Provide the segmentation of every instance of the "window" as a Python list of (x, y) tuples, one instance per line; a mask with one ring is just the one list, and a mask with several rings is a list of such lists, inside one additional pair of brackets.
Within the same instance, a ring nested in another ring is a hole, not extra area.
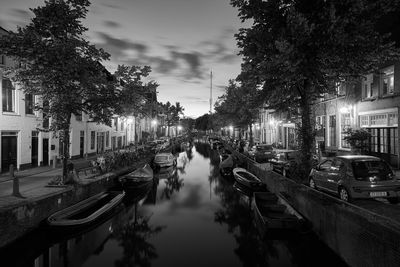
[(1, 65), (5, 65), (5, 56), (4, 55), (0, 55), (0, 63)]
[(345, 83), (343, 82), (336, 82), (335, 84), (335, 88), (336, 94), (337, 96), (341, 96), (345, 95)]
[(11, 82), (9, 79), (3, 77), (2, 82), (2, 97), (3, 111), (6, 112), (15, 112), (15, 99), (16, 91)]
[(330, 115), (329, 118), (329, 146), (336, 146), (336, 115)]
[(371, 152), (391, 154), (393, 155), (397, 155), (398, 153), (398, 129), (396, 128), (371, 128), (367, 130), (369, 131), (371, 135), (370, 144), (370, 148)]
[(76, 121), (82, 121), (82, 113), (78, 114), (80, 115), (75, 115)]
[(369, 74), (364, 77), (366, 78), (362, 80), (362, 97), (365, 98), (371, 98), (373, 95), (373, 82), (374, 76), (373, 74)]
[(386, 126), (387, 124), (387, 114), (379, 114), (375, 115), (370, 115), (370, 124), (371, 126), (382, 125)]
[(394, 66), (391, 66), (382, 70), (382, 95), (389, 95), (394, 93)]
[(397, 126), (398, 124), (398, 114), (396, 113), (389, 113), (388, 116), (388, 126)]
[(124, 129), (124, 121), (121, 120), (121, 124), (120, 129), (122, 132)]
[(95, 138), (96, 136), (95, 131), (91, 131), (91, 143), (90, 148), (91, 150), (95, 149)]
[(350, 144), (345, 140), (343, 139), (348, 135), (344, 133), (350, 128), (350, 113), (345, 113), (341, 114), (341, 147), (344, 148), (350, 148)]
[(114, 126), (116, 131), (118, 131), (118, 118), (115, 118), (114, 121)]
[(26, 94), (25, 97), (25, 114), (29, 114), (33, 115), (34, 113), (34, 95), (32, 94)]
[(369, 126), (369, 116), (367, 115), (361, 115), (359, 116), (360, 122), (360, 126), (362, 127)]
[(109, 137), (109, 131), (107, 131), (106, 134), (106, 147), (109, 147), (110, 146)]
[(48, 127), (49, 129), (49, 103), (46, 99), (43, 103), (43, 128), (47, 129)]

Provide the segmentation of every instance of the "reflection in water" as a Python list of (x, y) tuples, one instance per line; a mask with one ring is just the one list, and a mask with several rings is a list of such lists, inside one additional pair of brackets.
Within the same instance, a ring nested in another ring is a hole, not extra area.
[[(44, 232), (35, 236), (30, 235), (31, 241), (23, 241), (12, 249), (1, 255), (1, 266), (65, 267), (70, 266), (94, 267), (111, 266), (121, 267), (130, 266), (290, 266), (326, 266), (328, 262), (342, 267), (342, 262), (313, 237), (308, 235), (290, 240), (275, 240), (261, 239), (253, 223), (253, 215), (250, 204), (251, 193), (235, 185), (233, 179), (220, 178), (218, 169), (219, 159), (218, 151), (210, 149), (209, 143), (196, 143), (192, 149), (179, 153), (177, 169), (166, 170), (145, 187), (128, 192), (120, 211), (97, 227), (84, 233), (72, 236), (64, 236), (50, 237)], [(15, 255), (14, 263), (8, 264), (6, 255)], [(316, 259), (315, 255), (321, 255), (325, 258), (323, 262)], [(23, 257), (28, 257), (28, 260), (21, 264)]]
[(115, 267), (140, 266), (151, 266), (151, 261), (158, 257), (155, 246), (147, 241), (153, 236), (161, 232), (166, 227), (158, 226), (151, 226), (150, 223), (151, 216), (146, 216), (138, 213), (138, 203), (136, 203), (128, 213), (133, 214), (127, 223), (117, 224), (114, 229), (113, 238), (118, 241), (118, 245), (123, 248), (123, 254), (122, 258), (115, 261)]

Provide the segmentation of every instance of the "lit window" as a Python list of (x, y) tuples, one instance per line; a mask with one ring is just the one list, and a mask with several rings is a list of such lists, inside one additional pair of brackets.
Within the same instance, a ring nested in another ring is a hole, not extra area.
[(388, 114), (388, 120), (389, 118), (388, 125), (391, 126), (397, 126), (398, 124), (398, 114), (396, 113), (392, 113)]
[(391, 66), (382, 70), (382, 94), (384, 95), (393, 94), (394, 92), (394, 66)]
[(361, 115), (360, 117), (359, 115), (360, 121), (360, 126), (363, 127), (369, 126), (369, 116), (367, 115)]
[(373, 126), (378, 125), (382, 125), (386, 126), (387, 124), (387, 114), (379, 114), (375, 115), (371, 115), (370, 118), (370, 125)]
[(341, 116), (341, 147), (344, 148), (349, 148), (350, 146), (350, 144), (343, 138), (347, 136), (348, 135), (344, 133), (350, 128), (350, 113), (343, 113)]

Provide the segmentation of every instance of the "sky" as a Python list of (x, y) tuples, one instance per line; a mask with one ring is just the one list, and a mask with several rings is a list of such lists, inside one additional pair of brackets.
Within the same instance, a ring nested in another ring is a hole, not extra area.
[[(227, 0), (92, 0), (87, 17), (83, 22), (89, 29), (86, 34), (89, 41), (111, 54), (110, 60), (103, 63), (112, 74), (119, 65), (148, 65), (152, 67), (151, 79), (158, 83), (158, 101), (175, 103), (179, 101), (184, 108), (184, 116), (195, 118), (209, 112), (210, 108), (210, 90), (212, 82), (212, 98), (214, 103), (217, 98), (224, 93), (228, 80), (236, 78), (240, 71), (241, 57), (237, 55), (239, 51), (234, 36), (243, 25), (237, 15), (237, 9), (231, 6)], [(8, 30), (15, 31), (17, 26), (25, 26), (34, 14), (28, 9), (45, 4), (43, 0), (1, 0), (0, 7), (0, 26)], [(212, 70), (212, 79), (209, 77)]]

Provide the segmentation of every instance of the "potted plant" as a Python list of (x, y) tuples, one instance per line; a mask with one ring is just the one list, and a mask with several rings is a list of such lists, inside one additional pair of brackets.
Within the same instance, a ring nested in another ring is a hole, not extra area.
[(357, 154), (365, 154), (369, 147), (369, 142), (371, 135), (369, 132), (363, 129), (355, 129), (349, 128), (345, 131), (344, 132), (345, 136), (343, 139), (349, 143), (353, 152)]

